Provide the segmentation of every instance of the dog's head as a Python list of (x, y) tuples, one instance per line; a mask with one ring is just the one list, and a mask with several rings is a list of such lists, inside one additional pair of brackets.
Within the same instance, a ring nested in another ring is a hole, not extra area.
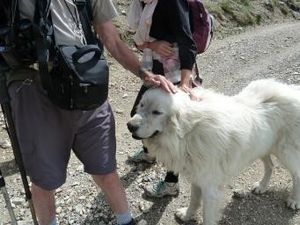
[(151, 138), (163, 132), (169, 125), (172, 119), (172, 118), (176, 117), (179, 112), (179, 107), (180, 103), (185, 101), (189, 101), (189, 96), (181, 92), (174, 94), (170, 94), (160, 89), (155, 88), (150, 90), (146, 91), (138, 105), (136, 110), (136, 114), (131, 118), (127, 124), (129, 130), (132, 134), (133, 138), (138, 139), (146, 139)]

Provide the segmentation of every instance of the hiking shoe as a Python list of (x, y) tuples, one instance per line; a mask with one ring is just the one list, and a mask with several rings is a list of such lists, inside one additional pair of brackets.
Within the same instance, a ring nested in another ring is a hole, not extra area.
[(148, 153), (144, 153), (146, 152), (142, 149), (141, 150), (135, 153), (130, 159), (130, 161), (136, 163), (145, 162), (151, 164), (155, 162), (155, 158), (151, 157)]
[(166, 181), (161, 181), (151, 186), (149, 186), (144, 188), (146, 196), (151, 197), (157, 198), (161, 198), (165, 196), (174, 196), (178, 195), (179, 191), (179, 185), (178, 183), (164, 182)]
[(133, 218), (129, 223), (123, 224), (126, 225), (136, 225), (136, 223)]
[(147, 225), (148, 223), (144, 220), (143, 219), (139, 221), (136, 221), (136, 219), (131, 219), (133, 220), (128, 223), (124, 225)]
[(216, 30), (215, 29), (215, 18), (211, 13), (209, 16), (210, 18), (212, 31)]

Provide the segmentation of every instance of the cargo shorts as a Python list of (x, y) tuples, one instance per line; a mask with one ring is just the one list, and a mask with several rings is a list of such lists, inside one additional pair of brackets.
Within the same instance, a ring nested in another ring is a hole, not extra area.
[(93, 175), (104, 175), (113, 172), (116, 168), (116, 151), (115, 122), (112, 110), (108, 102), (106, 102), (95, 110), (84, 111), (80, 110), (64, 110), (53, 104), (48, 98), (39, 81), (27, 80), (25, 81), (16, 81), (9, 85), (9, 92), (11, 99), (12, 114), (23, 159), (26, 171), (33, 183), (42, 188), (48, 190), (56, 189), (64, 183), (66, 179), (66, 172), (69, 159), (72, 150), (84, 166), (84, 171)]

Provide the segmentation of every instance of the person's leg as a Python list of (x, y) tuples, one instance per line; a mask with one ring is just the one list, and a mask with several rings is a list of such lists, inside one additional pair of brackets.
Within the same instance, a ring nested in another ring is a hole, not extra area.
[(172, 171), (168, 171), (166, 175), (164, 180), (159, 181), (159, 182), (149, 186), (145, 187), (145, 194), (150, 197), (159, 198), (167, 196), (174, 196), (178, 195), (179, 192), (178, 175), (176, 174)]
[(132, 117), (134, 116), (136, 112), (136, 108), (140, 101), (143, 95), (149, 88), (143, 85), (142, 85), (139, 91), (134, 103), (130, 113), (131, 118)]
[(120, 180), (116, 170), (111, 173), (104, 175), (94, 175), (92, 176), (97, 185), (101, 188), (112, 210), (116, 215), (118, 224), (125, 224), (129, 223), (132, 219), (129, 209), (128, 203), (126, 197), (125, 191)]
[(95, 182), (102, 190), (111, 208), (115, 214), (118, 224), (130, 224), (132, 218), (129, 209), (124, 189), (116, 171), (117, 164), (116, 157), (116, 148), (115, 125), (114, 117), (110, 106), (107, 102), (95, 110), (83, 112), (82, 116), (80, 118), (81, 124), (78, 128), (73, 145), (73, 150), (76, 155), (84, 165), (85, 172), (91, 174)]
[[(147, 154), (148, 152), (147, 148), (143, 146), (142, 149), (138, 150), (134, 155), (129, 158), (130, 161), (136, 163), (145, 162), (150, 163), (154, 163), (155, 160), (156, 159), (151, 157)], [(136, 108), (140, 101), (143, 95), (149, 88), (143, 85), (140, 89), (133, 105), (132, 109), (130, 113), (130, 116), (132, 117), (134, 116), (136, 112)]]
[(55, 221), (55, 195), (54, 197), (55, 192), (54, 190), (50, 191), (41, 188), (34, 184), (32, 184), (31, 189), (32, 194), (32, 198), (37, 218), (38, 218), (39, 224), (40, 225), (46, 225), (53, 224), (53, 221)]
[(93, 178), (97, 185), (101, 188), (105, 195), (109, 204), (114, 212), (120, 214), (125, 212), (128, 211), (128, 206), (124, 189), (122, 185), (118, 175), (116, 171), (112, 171), (114, 172), (104, 175), (92, 175)]
[(77, 114), (64, 110), (59, 109), (52, 104), (37, 81), (30, 82), (16, 82), (10, 85), (9, 91), (11, 99), (11, 104), (13, 115), (14, 123), (16, 130), (26, 172), (32, 183), (31, 191), (32, 193), (32, 198), (38, 221), (40, 225), (55, 225), (55, 205), (54, 190), (60, 186), (65, 182), (67, 165), (70, 155), (70, 151), (73, 140), (73, 130), (74, 122), (77, 118)]
[(144, 162), (146, 163), (153, 164), (155, 162), (155, 158), (150, 156), (148, 153), (148, 149), (144, 146), (142, 146), (142, 149), (141, 149), (134, 154), (134, 155), (129, 158), (130, 161), (136, 163)]
[[(151, 164), (155, 162), (155, 158), (149, 156), (147, 148), (144, 146), (143, 145), (142, 149), (138, 150), (134, 155), (129, 158), (130, 161), (136, 163), (144, 162), (149, 163)], [(136, 109), (143, 95), (143, 94), (150, 88), (143, 85), (142, 85), (141, 89), (140, 89), (133, 105), (132, 109), (130, 113), (130, 116), (133, 117), (136, 112)], [(154, 74), (161, 74), (163, 75), (165, 71), (164, 70), (163, 64), (159, 61), (157, 60), (153, 60), (152, 63), (152, 72), (154, 72)]]
[(164, 181), (170, 183), (178, 183), (178, 178), (179, 176), (172, 171), (167, 171), (167, 173), (165, 177)]

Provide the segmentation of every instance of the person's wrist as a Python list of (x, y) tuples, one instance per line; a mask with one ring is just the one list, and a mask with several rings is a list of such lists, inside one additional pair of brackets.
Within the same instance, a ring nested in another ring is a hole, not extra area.
[(137, 76), (142, 80), (144, 81), (146, 76), (146, 70), (144, 68), (140, 67), (138, 71), (138, 72)]

